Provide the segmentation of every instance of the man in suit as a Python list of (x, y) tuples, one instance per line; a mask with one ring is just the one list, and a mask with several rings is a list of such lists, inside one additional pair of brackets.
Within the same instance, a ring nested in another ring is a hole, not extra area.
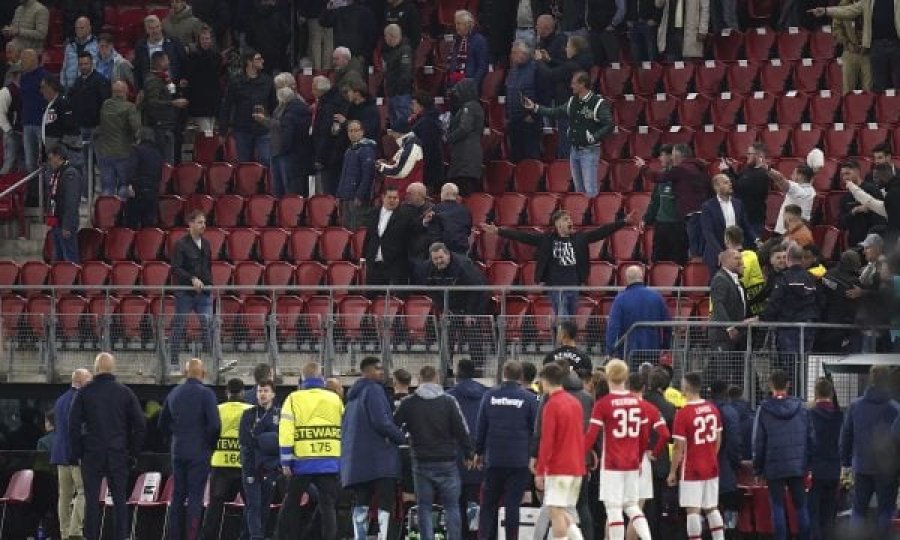
[(718, 174), (713, 177), (712, 181), (715, 197), (705, 201), (701, 207), (700, 223), (704, 241), (703, 254), (703, 259), (709, 270), (709, 275), (714, 275), (719, 265), (719, 255), (725, 250), (724, 241), (724, 232), (727, 227), (738, 226), (744, 231), (745, 238), (755, 240), (745, 214), (742, 201), (733, 197), (733, 191), (731, 179), (726, 174)]
[[(710, 321), (717, 323), (727, 322), (740, 323), (746, 319), (746, 299), (744, 290), (740, 282), (740, 277), (743, 271), (743, 258), (740, 251), (733, 249), (727, 249), (720, 254), (721, 268), (715, 273), (710, 286), (710, 300), (711, 304)], [(736, 351), (743, 348), (744, 342), (742, 337), (746, 334), (736, 325), (727, 327), (716, 326), (709, 328), (708, 333), (711, 349), (718, 352)], [(712, 380), (731, 380), (724, 377), (729, 371), (715, 361), (709, 368), (713, 373)]]
[(388, 285), (405, 284), (409, 281), (410, 267), (408, 256), (408, 243), (414, 233), (412, 220), (409, 213), (398, 211), (400, 200), (398, 188), (387, 187), (382, 196), (382, 206), (371, 217), (367, 225), (367, 231), (362, 252), (367, 264), (367, 285)]

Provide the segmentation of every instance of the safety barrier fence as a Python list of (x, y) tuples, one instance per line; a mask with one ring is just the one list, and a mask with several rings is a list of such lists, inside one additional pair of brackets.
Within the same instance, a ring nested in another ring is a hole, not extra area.
[[(247, 374), (257, 362), (271, 363), (282, 376), (295, 376), (306, 361), (322, 361), (327, 374), (340, 377), (354, 376), (360, 359), (368, 354), (380, 357), (388, 370), (404, 367), (414, 373), (424, 364), (437, 365), (445, 374), (459, 357), (472, 357), (482, 378), (496, 380), (503, 361), (513, 359), (538, 363), (555, 347), (555, 321), (547, 294), (553, 287), (375, 287), (347, 285), (336, 287), (285, 286), (230, 286), (209, 288), (212, 316), (176, 315), (178, 297), (195, 291), (189, 287), (49, 285), (35, 287), (9, 286), (0, 291), (0, 369), (10, 382), (52, 382), (65, 379), (72, 368), (90, 364), (97, 351), (114, 351), (122, 377), (138, 382), (161, 383), (177, 380), (177, 363), (195, 355), (207, 360), (214, 383), (228, 376), (221, 372), (226, 366), (236, 373)], [(578, 311), (573, 317), (579, 329), (579, 344), (592, 355), (605, 355), (606, 313), (619, 287), (577, 288), (581, 294)], [(662, 288), (673, 314), (690, 315), (699, 298), (705, 297), (706, 288)], [(481, 314), (468, 315), (441, 308), (465, 301), (464, 295), (480, 295)]]
[[(765, 393), (770, 373), (777, 368), (787, 371), (792, 385), (791, 391), (804, 399), (814, 400), (814, 386), (817, 379), (825, 375), (824, 363), (846, 357), (845, 353), (817, 351), (813, 345), (816, 332), (840, 332), (849, 335), (862, 333), (864, 329), (854, 325), (822, 323), (788, 323), (758, 322), (736, 323), (693, 319), (664, 322), (636, 322), (617, 341), (615, 346), (624, 348), (624, 356), (634, 367), (644, 361), (655, 361), (662, 356), (671, 362), (676, 386), (684, 372), (699, 371), (703, 373), (708, 384), (717, 379), (742, 388), (744, 397), (754, 406)], [(668, 331), (673, 335), (670, 348), (663, 350), (648, 350), (628, 347), (639, 331)], [(859, 395), (861, 384), (860, 378), (857, 374), (842, 373), (831, 375), (839, 402), (846, 404)], [(736, 328), (740, 335), (726, 347), (721, 346), (721, 340), (710, 340), (710, 332), (722, 334), (729, 328)], [(865, 331), (885, 330), (874, 327), (865, 327)], [(786, 334), (794, 338), (785, 341)]]

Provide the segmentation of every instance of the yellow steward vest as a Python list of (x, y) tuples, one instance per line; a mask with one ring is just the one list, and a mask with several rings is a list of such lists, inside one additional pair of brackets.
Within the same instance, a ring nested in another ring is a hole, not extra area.
[(218, 409), (221, 423), (220, 435), (211, 459), (211, 466), (217, 467), (241, 468), (241, 463), (239, 436), (239, 430), (241, 418), (245, 410), (253, 406), (249, 404), (235, 401), (230, 401), (218, 405)]
[(338, 396), (331, 391), (323, 388), (309, 388), (293, 392), (282, 406), (282, 413), (279, 424), (279, 441), (282, 448), (292, 447), (294, 456), (300, 460), (328, 458), (339, 459), (341, 454), (341, 422), (343, 411), (343, 404)]

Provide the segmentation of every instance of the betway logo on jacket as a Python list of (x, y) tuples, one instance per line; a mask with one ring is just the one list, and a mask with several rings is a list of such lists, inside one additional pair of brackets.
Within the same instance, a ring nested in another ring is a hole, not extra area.
[(305, 440), (330, 439), (339, 440), (341, 436), (341, 427), (323, 426), (318, 427), (296, 427), (294, 431), (294, 437), (296, 441)]
[(515, 399), (503, 397), (493, 397), (492, 395), (490, 404), (493, 406), (506, 406), (510, 407), (521, 408), (524, 403), (524, 399)]

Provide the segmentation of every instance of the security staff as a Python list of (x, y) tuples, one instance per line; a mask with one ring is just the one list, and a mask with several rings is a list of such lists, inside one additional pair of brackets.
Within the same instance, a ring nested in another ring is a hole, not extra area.
[(302, 384), (300, 389), (290, 394), (282, 406), (279, 427), (282, 472), (290, 478), (285, 498), (278, 521), (277, 537), (281, 540), (292, 539), (301, 526), (300, 500), (309, 485), (314, 484), (318, 492), (318, 503), (321, 519), (321, 540), (336, 540), (337, 534), (335, 505), (338, 491), (338, 476), (341, 452), (341, 426), (344, 407), (340, 397), (326, 388), (320, 365), (311, 361), (302, 368)]
[(102, 478), (106, 477), (114, 503), (116, 528), (113, 540), (125, 540), (128, 529), (127, 484), (131, 460), (142, 447), (146, 429), (144, 417), (137, 397), (129, 388), (117, 382), (114, 375), (115, 359), (112, 354), (103, 352), (97, 355), (94, 366), (94, 379), (76, 394), (72, 404), (69, 419), (68, 434), (72, 458), (80, 461), (86, 500), (93, 502), (85, 505), (84, 535), (87, 540), (98, 540), (100, 536), (100, 518), (99, 505), (92, 503), (98, 500)]
[[(257, 405), (246, 409), (242, 414), (239, 434), (245, 499), (245, 521), (250, 540), (264, 540), (270, 505), (275, 489), (275, 485), (280, 473), (278, 432), (280, 413), (280, 409), (274, 405), (275, 393), (275, 384), (271, 379), (257, 380), (254, 399)], [(260, 364), (268, 368), (271, 374), (271, 368), (265, 364)]]
[(252, 406), (243, 402), (244, 384), (241, 379), (233, 378), (228, 381), (226, 388), (226, 401), (218, 406), (221, 429), (211, 458), (210, 499), (207, 510), (204, 516), (202, 538), (206, 540), (218, 540), (219, 530), (224, 504), (233, 500), (238, 493), (242, 492), (241, 453), (239, 438), (239, 428), (243, 413)]
[[(196, 357), (186, 363), (184, 370), (185, 382), (174, 388), (166, 398), (159, 420), (160, 432), (171, 436), (171, 451), (174, 482), (172, 501), (168, 508), (168, 537), (196, 540), (199, 534), (204, 490), (209, 473), (210, 456), (218, 438), (221, 426), (214, 392), (203, 384), (205, 373), (203, 362)], [(182, 532), (185, 508), (187, 512), (187, 523)]]

